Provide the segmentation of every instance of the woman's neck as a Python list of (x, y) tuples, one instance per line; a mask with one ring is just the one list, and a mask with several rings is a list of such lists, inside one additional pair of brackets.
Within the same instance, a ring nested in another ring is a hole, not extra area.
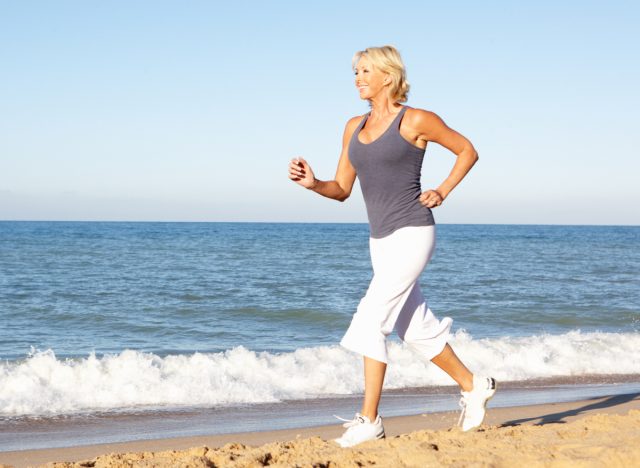
[(396, 114), (402, 106), (401, 104), (394, 101), (385, 96), (384, 98), (373, 98), (369, 100), (371, 111), (371, 115), (378, 118), (383, 118), (390, 115)]

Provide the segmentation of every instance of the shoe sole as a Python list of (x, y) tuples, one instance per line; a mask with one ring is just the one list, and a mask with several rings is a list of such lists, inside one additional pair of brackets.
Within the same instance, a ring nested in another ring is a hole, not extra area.
[(348, 448), (353, 447), (362, 443), (374, 440), (378, 440), (385, 439), (386, 437), (384, 430), (381, 434), (377, 434), (375, 438), (376, 439), (371, 439), (360, 442), (356, 444), (348, 445), (344, 445), (340, 442), (340, 438), (336, 439), (332, 440), (337, 443), (340, 447), (344, 448)]

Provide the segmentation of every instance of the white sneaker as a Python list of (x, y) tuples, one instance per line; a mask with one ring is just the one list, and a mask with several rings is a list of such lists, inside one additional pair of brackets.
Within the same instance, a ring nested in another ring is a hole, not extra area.
[(345, 422), (342, 426), (348, 428), (341, 437), (333, 440), (344, 448), (356, 445), (366, 441), (384, 438), (385, 434), (380, 415), (378, 414), (373, 424), (368, 417), (356, 413), (353, 420), (349, 420), (333, 415), (337, 418)]
[(468, 392), (461, 391), (462, 398), (460, 400), (460, 404), (462, 411), (457, 425), (462, 427), (462, 431), (469, 431), (480, 426), (485, 416), (487, 401), (492, 398), (496, 390), (496, 380), (490, 377), (478, 377), (473, 375), (473, 389)]

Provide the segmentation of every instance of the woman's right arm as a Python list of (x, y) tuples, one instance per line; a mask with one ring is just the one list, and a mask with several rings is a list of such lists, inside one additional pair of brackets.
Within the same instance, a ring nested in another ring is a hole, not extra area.
[(350, 196), (356, 177), (356, 172), (351, 163), (348, 156), (348, 151), (349, 143), (353, 134), (362, 117), (354, 117), (347, 122), (343, 136), (343, 140), (342, 149), (336, 173), (334, 180), (324, 181), (315, 178), (313, 171), (307, 162), (303, 158), (293, 159), (289, 165), (289, 178), (302, 186), (328, 198), (334, 199), (340, 201), (344, 201)]

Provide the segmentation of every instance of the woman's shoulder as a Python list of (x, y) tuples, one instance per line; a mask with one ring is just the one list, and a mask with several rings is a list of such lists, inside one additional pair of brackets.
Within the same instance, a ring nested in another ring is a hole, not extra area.
[(350, 140), (361, 122), (367, 114), (351, 117), (346, 123), (343, 136), (345, 144)]
[(368, 114), (361, 114), (363, 115), (358, 115), (350, 118), (347, 122), (345, 126), (345, 130), (353, 132), (362, 121)]
[(434, 112), (429, 110), (407, 106), (407, 110), (403, 119), (403, 123), (407, 124), (411, 127), (420, 128), (428, 127), (433, 125), (437, 125), (443, 120)]
[(408, 106), (405, 106), (407, 109), (405, 113), (405, 118), (410, 119), (422, 120), (426, 120), (434, 118), (439, 118), (437, 114), (430, 110)]
[(368, 114), (369, 113), (364, 113), (366, 114), (357, 115), (352, 117), (347, 121), (347, 125), (351, 125), (360, 123)]

